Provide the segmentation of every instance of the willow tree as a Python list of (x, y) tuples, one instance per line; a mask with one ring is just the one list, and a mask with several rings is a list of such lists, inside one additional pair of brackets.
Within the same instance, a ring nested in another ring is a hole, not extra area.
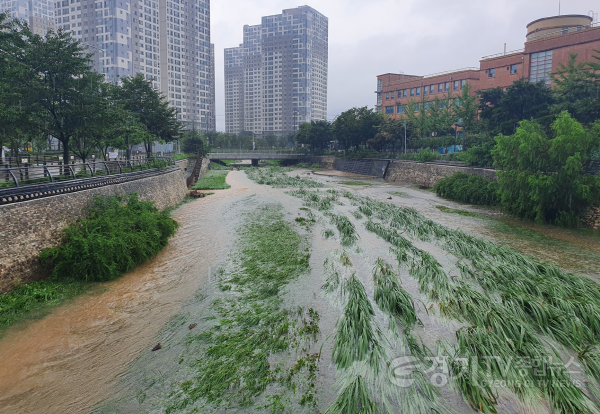
[(514, 135), (507, 136), (500, 134), (496, 139), (496, 146), (492, 153), (497, 170), (499, 189), (504, 207), (511, 213), (540, 223), (547, 222), (565, 225), (576, 225), (584, 211), (591, 205), (600, 203), (600, 176), (587, 174), (583, 168), (592, 153), (600, 145), (600, 121), (596, 121), (591, 129), (586, 129), (565, 111), (561, 113), (551, 126), (551, 135), (547, 135), (543, 127), (535, 121), (521, 121)]

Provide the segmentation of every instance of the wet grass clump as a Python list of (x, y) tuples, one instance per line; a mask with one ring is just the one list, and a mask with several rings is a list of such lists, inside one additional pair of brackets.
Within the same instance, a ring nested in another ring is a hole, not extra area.
[(457, 209), (450, 208), (445, 206), (437, 205), (436, 208), (442, 212), (447, 213), (453, 214), (457, 214), (462, 216), (478, 218), (483, 218), (480, 214), (473, 212), (465, 210)]
[[(598, 347), (600, 340), (600, 285), (588, 279), (566, 273), (557, 268), (488, 241), (471, 236), (459, 230), (452, 230), (426, 219), (415, 211), (360, 197), (361, 211), (368, 209), (372, 214), (365, 227), (391, 243), (400, 265), (408, 267), (411, 275), (419, 281), (421, 292), (427, 295), (443, 316), (469, 324), (456, 332), (457, 346), (446, 346), (445, 351), (449, 359), (450, 374), (454, 385), (473, 408), (486, 413), (495, 413), (499, 390), (491, 384), (496, 380), (505, 382), (509, 390), (526, 403), (541, 399), (547, 399), (555, 413), (590, 413), (589, 400), (575, 384), (557, 353), (548, 350), (545, 336), (576, 352), (580, 363), (587, 375), (596, 379), (600, 378), (600, 354)], [(434, 256), (415, 247), (408, 238), (430, 243), (435, 242), (457, 259), (456, 265), (462, 278), (449, 278)], [(536, 371), (533, 366), (505, 365), (504, 361), (525, 361), (534, 361), (542, 367)], [(498, 360), (490, 364), (489, 355)], [(480, 284), (472, 286), (464, 281)], [(459, 361), (468, 361), (466, 366)]]
[(340, 233), (341, 237), (341, 242), (342, 246), (351, 246), (355, 244), (358, 239), (358, 234), (357, 234), (353, 223), (345, 216), (340, 215), (332, 213), (328, 213), (331, 223), (335, 225)]
[(106, 281), (118, 278), (121, 274), (132, 270), (157, 254), (168, 244), (168, 239), (175, 234), (178, 224), (170, 216), (170, 210), (160, 211), (155, 207), (153, 202), (139, 200), (137, 193), (126, 196), (96, 196), (91, 206), (87, 208), (88, 216), (79, 220), (63, 230), (63, 238), (60, 246), (43, 250), (39, 257), (42, 263), (52, 267), (52, 278), (71, 278), (84, 281)]
[(325, 186), (321, 183), (312, 179), (302, 178), (298, 176), (292, 177), (285, 175), (285, 172), (289, 172), (293, 170), (292, 168), (284, 167), (267, 167), (263, 168), (256, 168), (244, 169), (248, 177), (259, 184), (269, 185), (275, 188), (321, 188)]
[(460, 202), (478, 205), (496, 205), (500, 204), (500, 197), (497, 183), (482, 176), (476, 175), (470, 175), (458, 172), (449, 177), (441, 179), (435, 186), (435, 191), (438, 196)]
[[(284, 307), (284, 291), (287, 284), (309, 271), (309, 253), (305, 241), (283, 217), (280, 207), (268, 204), (247, 217), (246, 224), (240, 231), (239, 251), (231, 256), (230, 263), (220, 274), (219, 287), (223, 293), (221, 298), (214, 301), (212, 307), (217, 321), (210, 329), (189, 338), (188, 345), (197, 349), (190, 367), (193, 375), (173, 392), (171, 404), (167, 412), (183, 409), (197, 410), (204, 406), (213, 411), (218, 408), (250, 406), (264, 399), (262, 407), (273, 410), (289, 409), (288, 405), (313, 406), (318, 400), (315, 386), (318, 355), (306, 355), (307, 350), (320, 334), (318, 313), (312, 309)], [(303, 355), (287, 366), (283, 363), (273, 363), (272, 359), (278, 356), (293, 360), (293, 350)], [(269, 384), (280, 389), (277, 394), (263, 395)]]
[(373, 184), (369, 183), (368, 183), (360, 181), (339, 181), (338, 184), (354, 186), (369, 186)]
[(86, 291), (92, 285), (81, 281), (72, 279), (48, 280), (36, 281), (16, 288), (10, 292), (0, 295), (0, 336), (3, 329), (28, 318), (36, 318), (44, 316), (49, 312), (51, 308), (61, 304), (65, 301)]
[(208, 170), (202, 178), (198, 180), (196, 184), (191, 188), (194, 190), (210, 190), (225, 189), (229, 189), (231, 186), (226, 183), (226, 178), (229, 172), (230, 171), (224, 170)]

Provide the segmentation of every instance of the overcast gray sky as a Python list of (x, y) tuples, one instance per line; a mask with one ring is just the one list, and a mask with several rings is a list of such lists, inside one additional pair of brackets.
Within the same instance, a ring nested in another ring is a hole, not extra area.
[[(376, 75), (401, 71), (408, 74), (423, 75), (467, 67), (478, 67), (480, 57), (502, 52), (506, 42), (508, 51), (521, 49), (525, 40), (526, 26), (532, 20), (558, 14), (559, 0), (322, 0), (307, 4), (329, 18), (328, 120), (332, 120), (336, 115), (354, 106), (373, 106), (375, 102)], [(215, 44), (217, 131), (225, 131), (223, 48), (236, 46), (243, 41), (243, 24), (260, 24), (262, 16), (278, 14), (283, 10), (301, 5), (291, 0), (212, 0), (211, 5), (211, 41)], [(600, 12), (600, 3), (596, 0), (561, 0), (561, 14), (586, 14), (593, 9), (596, 13)]]

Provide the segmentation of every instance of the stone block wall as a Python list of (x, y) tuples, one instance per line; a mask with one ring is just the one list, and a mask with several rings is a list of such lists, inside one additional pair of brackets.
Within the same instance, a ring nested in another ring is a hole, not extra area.
[(334, 168), (334, 164), (336, 157), (334, 156), (312, 156), (308, 162), (310, 165), (314, 164), (318, 164), (324, 169), (332, 169)]
[(111, 185), (24, 202), (0, 206), (0, 268), (0, 294), (9, 290), (19, 283), (42, 279), (47, 276), (46, 270), (39, 266), (37, 257), (43, 249), (59, 245), (63, 230), (67, 225), (84, 216), (85, 212), (84, 208), (89, 205), (95, 195), (104, 195), (127, 194), (138, 192), (141, 200), (154, 201), (159, 209), (177, 205), (188, 194), (182, 172), (178, 169), (164, 174), (119, 184)]
[(421, 185), (426, 184), (433, 187), (440, 179), (451, 176), (456, 172), (463, 172), (467, 174), (472, 174), (481, 175), (491, 179), (496, 179), (496, 175), (495, 170), (490, 169), (431, 163), (425, 163), (406, 160), (394, 160), (389, 163), (384, 179), (389, 182), (413, 185)]
[(600, 230), (600, 206), (595, 207), (589, 209), (589, 210), (583, 219), (583, 225), (586, 227), (598, 230)]

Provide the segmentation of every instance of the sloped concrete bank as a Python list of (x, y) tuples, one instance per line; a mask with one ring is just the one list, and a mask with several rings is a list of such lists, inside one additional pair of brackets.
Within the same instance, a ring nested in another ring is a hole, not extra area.
[(109, 195), (139, 193), (141, 199), (155, 202), (157, 207), (161, 209), (178, 204), (188, 194), (181, 169), (160, 175), (122, 183), (13, 204), (0, 206), (0, 255), (0, 294), (10, 290), (17, 284), (45, 278), (47, 274), (38, 264), (38, 255), (43, 249), (56, 246), (60, 243), (62, 231), (68, 224), (84, 216), (85, 207), (89, 205), (95, 195)]

